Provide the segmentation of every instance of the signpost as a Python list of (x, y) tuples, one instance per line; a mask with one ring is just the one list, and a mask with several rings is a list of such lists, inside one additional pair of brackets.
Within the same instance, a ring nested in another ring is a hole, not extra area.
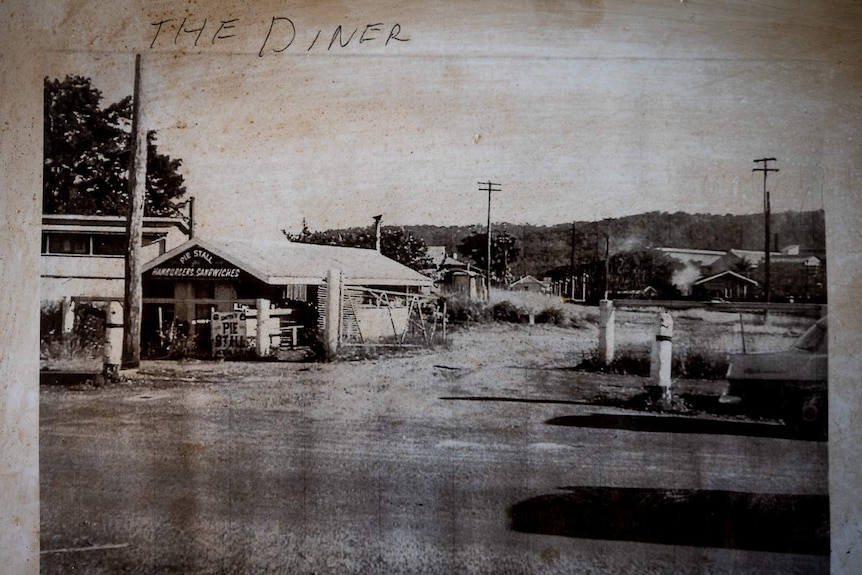
[(235, 355), (246, 351), (247, 347), (246, 326), (246, 317), (244, 313), (213, 311), (211, 318), (211, 327), (212, 349), (215, 356)]

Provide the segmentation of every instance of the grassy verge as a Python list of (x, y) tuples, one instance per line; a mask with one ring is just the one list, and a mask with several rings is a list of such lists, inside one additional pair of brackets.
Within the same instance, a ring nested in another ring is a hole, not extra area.
[(585, 327), (589, 320), (581, 307), (563, 303), (556, 298), (541, 294), (492, 290), (489, 300), (472, 300), (461, 297), (452, 297), (447, 299), (448, 313), (448, 322), (456, 324), (483, 323), (491, 322), (521, 324), (535, 323), (577, 328)]
[[(722, 351), (714, 350), (700, 350), (682, 349), (673, 354), (671, 372), (673, 377), (692, 379), (724, 379), (728, 365), (728, 354)], [(642, 346), (625, 346), (616, 350), (614, 359), (608, 364), (601, 361), (598, 352), (594, 350), (578, 364), (577, 369), (586, 371), (610, 373), (643, 377), (650, 377), (650, 351)]]

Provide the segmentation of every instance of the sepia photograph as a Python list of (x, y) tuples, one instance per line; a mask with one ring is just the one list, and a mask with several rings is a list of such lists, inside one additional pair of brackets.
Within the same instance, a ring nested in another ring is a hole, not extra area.
[(858, 177), (860, 7), (852, 2), (733, 2), (596, 0), (450, 3), (143, 3), (129, 0), (114, 14), (85, 1), (51, 15), (65, 37), (51, 40), (28, 94), (39, 94), (40, 171), (29, 184), (38, 216), (26, 262), (38, 271), (38, 534), (35, 573), (847, 573), (853, 544), (836, 563), (835, 494), (829, 484), (844, 471), (833, 455), (848, 438), (849, 402), (834, 391), (836, 325), (846, 333), (850, 316), (831, 309), (844, 271), (841, 200)]

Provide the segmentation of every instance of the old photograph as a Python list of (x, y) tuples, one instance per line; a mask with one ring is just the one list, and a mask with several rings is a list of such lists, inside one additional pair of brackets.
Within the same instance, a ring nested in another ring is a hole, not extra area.
[(252, 5), (124, 2), (123, 26), (111, 27), (92, 4), (65, 14), (70, 48), (51, 51), (40, 68), (42, 151), (39, 196), (39, 572), (44, 573), (825, 573), (835, 570), (830, 509), (830, 443), (835, 437), (829, 349), (834, 257), (832, 198), (858, 169), (857, 144), (836, 137), (836, 116), (858, 100), (858, 68), (846, 70), (840, 40), (862, 13), (850, 2), (831, 12), (819, 5), (583, 0), (568, 2), (429, 4), (256, 3)]

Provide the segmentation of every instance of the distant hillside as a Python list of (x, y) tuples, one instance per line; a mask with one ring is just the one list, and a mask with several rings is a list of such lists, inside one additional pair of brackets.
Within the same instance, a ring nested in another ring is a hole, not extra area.
[[(763, 250), (764, 240), (764, 222), (762, 214), (726, 215), (651, 212), (594, 222), (574, 222), (576, 264), (604, 258), (605, 236), (609, 237), (610, 254), (652, 247), (675, 247), (695, 249), (726, 250), (733, 249)], [(493, 229), (504, 229), (519, 240), (522, 249), (521, 258), (512, 265), (512, 272), (517, 276), (528, 274), (543, 274), (546, 270), (570, 264), (571, 257), (572, 223), (544, 226), (498, 223), (493, 223)], [(821, 256), (825, 254), (825, 221), (823, 211), (773, 213), (771, 221), (771, 233), (776, 236), (779, 249), (789, 245), (799, 245), (806, 252)], [(483, 231), (485, 226), (445, 226), (419, 225), (403, 226), (405, 230), (424, 240), (428, 246), (443, 245), (451, 253), (463, 238), (476, 231)]]
[[(606, 233), (609, 237), (609, 248), (611, 253), (663, 246), (718, 250), (739, 249), (762, 250), (764, 242), (764, 220), (762, 214), (726, 215), (651, 212), (596, 222), (575, 222), (575, 261), (579, 263), (604, 258)], [(504, 229), (519, 239), (522, 247), (522, 256), (513, 266), (514, 275), (540, 274), (547, 270), (569, 264), (571, 257), (572, 223), (549, 226), (522, 225), (495, 223), (493, 229)], [(776, 234), (779, 249), (789, 245), (800, 245), (803, 250), (820, 255), (825, 254), (825, 220), (823, 211), (785, 212), (771, 214), (771, 230), (774, 240)], [(405, 228), (430, 245), (443, 245), (451, 252), (464, 237), (475, 231), (482, 231), (484, 226), (440, 226), (422, 225)]]

